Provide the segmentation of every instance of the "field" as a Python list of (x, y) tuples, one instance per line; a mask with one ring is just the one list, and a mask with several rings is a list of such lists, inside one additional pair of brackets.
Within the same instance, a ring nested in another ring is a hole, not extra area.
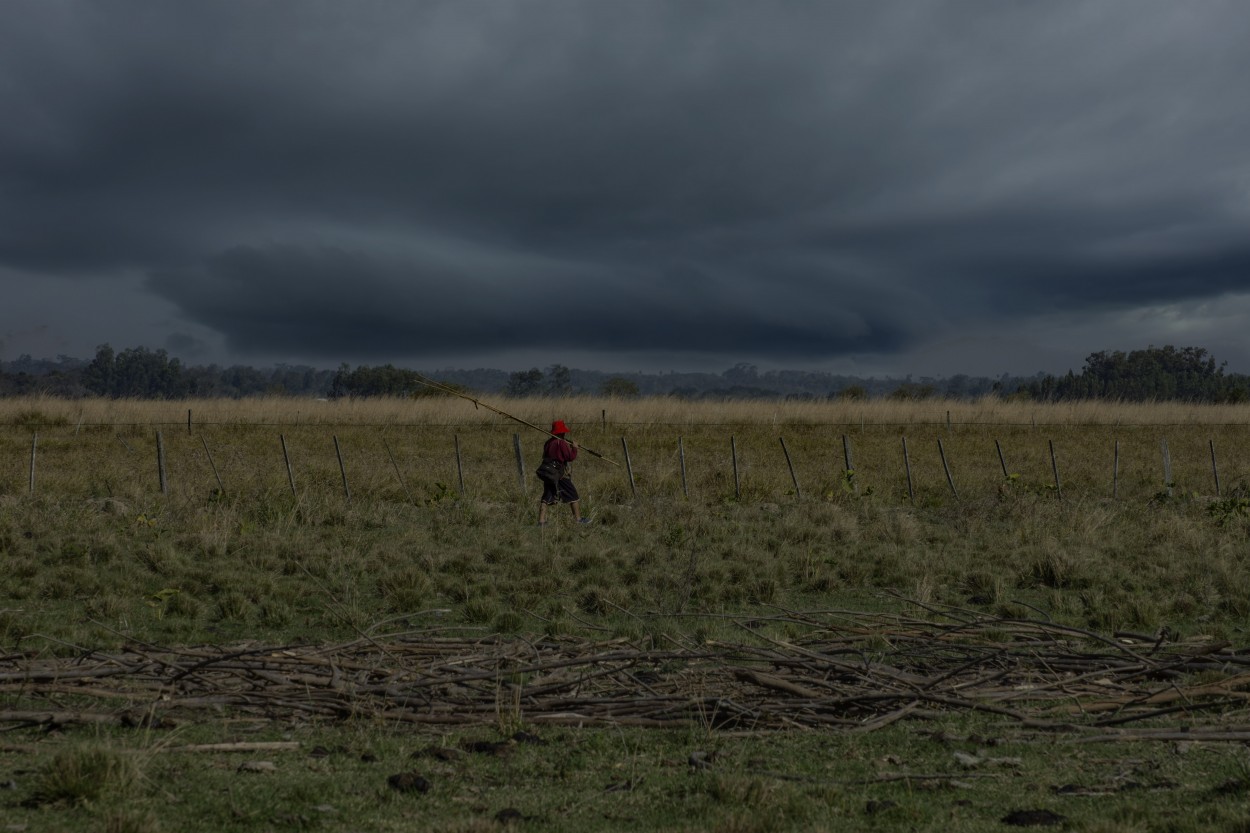
[(0, 830), (485, 830), (507, 825), (546, 830), (999, 830), (1013, 821), (1093, 831), (1250, 830), (1246, 636), (1250, 617), (1250, 407), (977, 402), (691, 403), (672, 400), (489, 400), (492, 405), (538, 426), (563, 418), (587, 449), (573, 470), (591, 526), (576, 527), (563, 509), (542, 529), (536, 523), (541, 434), (460, 398), (382, 401), (0, 401)]

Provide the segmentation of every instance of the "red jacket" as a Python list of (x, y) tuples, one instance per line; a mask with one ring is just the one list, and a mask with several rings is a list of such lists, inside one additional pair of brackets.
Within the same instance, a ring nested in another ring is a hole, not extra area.
[(550, 458), (565, 463), (571, 462), (577, 458), (578, 449), (567, 441), (557, 437), (551, 437), (544, 446), (543, 453), (544, 458)]

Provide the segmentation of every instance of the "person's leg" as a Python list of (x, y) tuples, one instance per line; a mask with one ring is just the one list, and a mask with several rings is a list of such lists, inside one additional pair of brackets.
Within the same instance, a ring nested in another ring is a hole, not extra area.
[(569, 477), (560, 481), (559, 486), (560, 496), (562, 501), (568, 503), (575, 522), (580, 524), (589, 522), (582, 518), (580, 511), (580, 495)]
[(540, 498), (539, 513), (538, 521), (539, 525), (543, 525), (547, 522), (548, 506), (553, 505), (559, 500), (559, 491), (557, 485), (548, 480), (543, 480), (543, 493)]

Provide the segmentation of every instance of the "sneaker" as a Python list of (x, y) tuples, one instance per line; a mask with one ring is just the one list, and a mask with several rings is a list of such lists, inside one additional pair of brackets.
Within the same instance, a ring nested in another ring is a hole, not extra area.
[(578, 524), (587, 525), (593, 523), (592, 519), (588, 518), (582, 518), (577, 521)]

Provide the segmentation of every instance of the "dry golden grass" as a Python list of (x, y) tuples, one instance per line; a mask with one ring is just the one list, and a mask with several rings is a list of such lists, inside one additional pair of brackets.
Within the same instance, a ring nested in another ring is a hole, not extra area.
[[(989, 397), (973, 401), (937, 399), (914, 401), (879, 399), (836, 401), (689, 401), (665, 397), (630, 399), (587, 397), (509, 399), (501, 396), (483, 396), (480, 401), (521, 419), (543, 427), (556, 417), (583, 428), (604, 423), (672, 425), (754, 424), (759, 425), (879, 425), (952, 424), (1039, 426), (1064, 425), (1250, 425), (1250, 405), (1210, 405), (1173, 402), (1145, 403), (1097, 402), (1034, 403)], [(449, 425), (492, 424), (504, 419), (489, 409), (459, 397), (381, 398), (327, 401), (286, 397), (268, 397), (239, 400), (203, 399), (165, 401), (91, 399), (69, 400), (46, 397), (0, 399), (0, 424), (45, 422), (75, 425), (186, 424), (189, 410), (195, 424), (288, 424)]]

